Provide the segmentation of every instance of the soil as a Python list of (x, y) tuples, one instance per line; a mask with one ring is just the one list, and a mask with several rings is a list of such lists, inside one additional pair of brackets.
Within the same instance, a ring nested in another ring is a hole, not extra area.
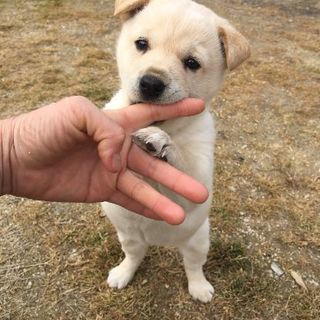
[[(217, 1), (205, 0), (201, 2), (228, 19), (251, 41), (252, 57), (228, 76), (223, 89), (212, 103), (212, 113), (217, 121), (215, 188), (211, 216), (211, 249), (204, 271), (216, 290), (214, 299), (208, 305), (193, 301), (189, 295), (180, 256), (173, 248), (152, 248), (139, 269), (132, 283), (123, 291), (111, 290), (105, 284), (106, 272), (121, 260), (122, 254), (114, 229), (100, 214), (99, 205), (47, 203), (6, 196), (0, 197), (0, 320), (58, 320), (176, 319), (187, 320), (220, 319), (267, 320), (272, 319), (309, 320), (320, 319), (320, 120), (319, 88), (320, 72), (319, 22), (320, 6), (318, 1), (236, 0)], [(87, 1), (36, 0), (20, 1), (0, 0), (0, 117), (4, 118), (31, 110), (69, 95), (85, 95), (101, 107), (119, 87), (114, 48), (120, 24), (113, 16), (113, 0)], [(280, 277), (270, 268), (273, 261), (285, 272)], [(306, 290), (294, 278), (296, 272), (305, 284)]]

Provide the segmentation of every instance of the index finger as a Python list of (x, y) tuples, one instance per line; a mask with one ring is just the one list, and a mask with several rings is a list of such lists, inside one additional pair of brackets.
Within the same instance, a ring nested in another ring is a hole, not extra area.
[(129, 106), (115, 111), (113, 110), (106, 110), (107, 114), (115, 121), (123, 127), (132, 131), (145, 127), (153, 122), (166, 120), (178, 117), (190, 116), (195, 115), (201, 113), (204, 109), (204, 102), (198, 99), (188, 98), (180, 101), (174, 104), (163, 105), (149, 104), (138, 104)]

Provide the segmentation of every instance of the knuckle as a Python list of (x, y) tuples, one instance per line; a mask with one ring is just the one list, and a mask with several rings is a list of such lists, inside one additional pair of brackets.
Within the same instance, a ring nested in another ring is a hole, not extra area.
[(86, 106), (91, 104), (90, 100), (85, 97), (81, 96), (71, 96), (63, 99), (66, 105), (68, 105), (72, 107), (77, 107)]

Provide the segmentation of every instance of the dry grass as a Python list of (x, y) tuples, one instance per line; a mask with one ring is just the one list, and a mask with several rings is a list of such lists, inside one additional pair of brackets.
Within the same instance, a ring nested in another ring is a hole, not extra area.
[[(218, 123), (218, 138), (216, 152), (215, 193), (212, 209), (212, 245), (205, 271), (217, 291), (214, 299), (208, 306), (193, 301), (187, 293), (187, 285), (179, 255), (172, 249), (152, 248), (131, 285), (123, 291), (109, 290), (104, 283), (107, 270), (120, 261), (122, 254), (113, 229), (99, 214), (99, 206), (44, 203), (10, 197), (0, 198), (0, 228), (1, 232), (0, 259), (0, 319), (12, 320), (87, 319), (142, 319), (193, 319), (285, 319), (296, 320), (320, 318), (320, 179), (319, 41), (319, 5), (317, 1), (238, 0), (208, 1), (203, 2), (231, 20), (245, 33), (252, 43), (252, 58), (237, 71), (228, 77), (224, 89), (214, 101), (212, 107)], [(117, 75), (113, 50), (119, 24), (112, 17), (113, 1), (0, 0), (0, 110), (2, 117), (27, 111), (67, 95), (84, 94), (100, 106), (110, 97), (117, 87)], [(299, 273), (309, 289), (305, 291), (295, 284), (289, 273), (291, 269)], [(279, 263), (286, 273), (280, 278), (275, 277), (270, 268), (271, 261)]]

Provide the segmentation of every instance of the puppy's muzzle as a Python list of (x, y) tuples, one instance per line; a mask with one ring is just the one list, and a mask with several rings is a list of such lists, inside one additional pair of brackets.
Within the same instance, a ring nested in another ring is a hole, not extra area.
[(159, 78), (155, 76), (150, 74), (146, 74), (141, 78), (139, 86), (140, 93), (144, 101), (151, 101), (155, 100), (161, 96), (164, 91), (166, 86), (164, 82)]

